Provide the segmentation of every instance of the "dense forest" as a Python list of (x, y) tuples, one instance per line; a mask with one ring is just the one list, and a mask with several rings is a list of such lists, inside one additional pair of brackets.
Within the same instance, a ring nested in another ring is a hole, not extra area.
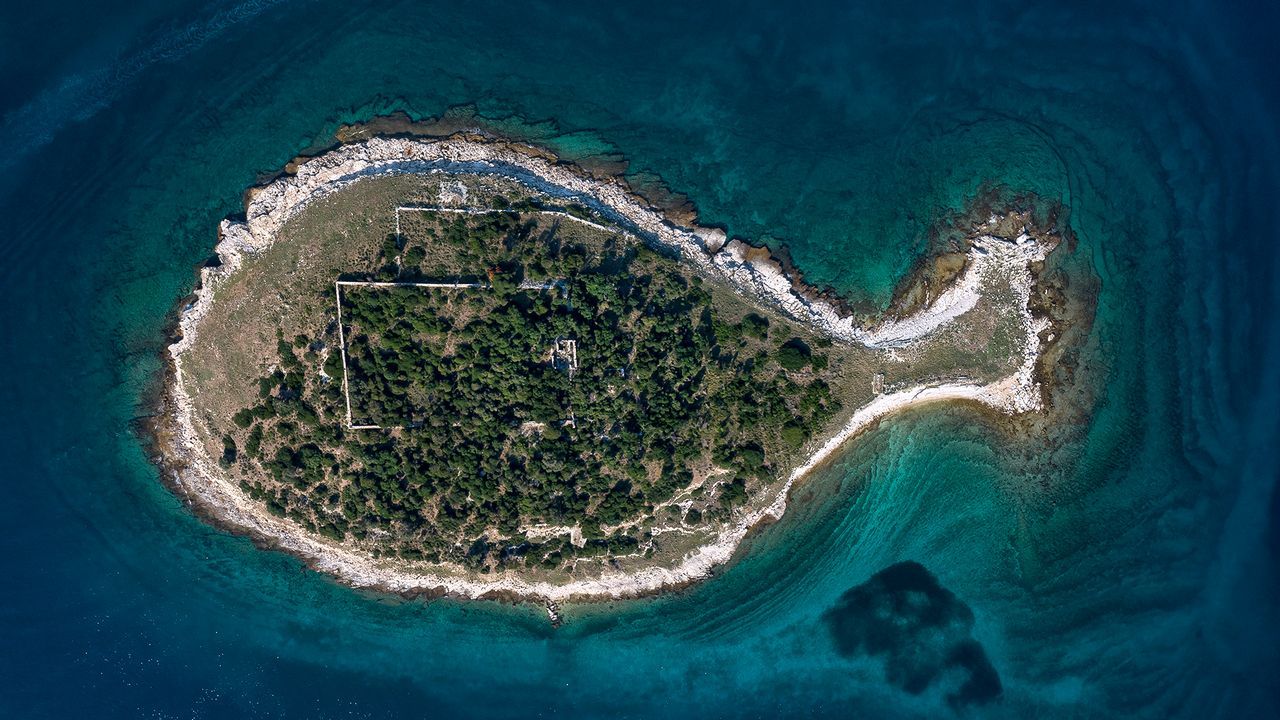
[[(460, 563), (482, 571), (513, 565), (566, 566), (579, 557), (645, 552), (655, 523), (702, 523), (726, 520), (752, 489), (782, 473), (777, 456), (797, 449), (840, 409), (822, 378), (826, 355), (759, 313), (723, 319), (706, 288), (679, 263), (617, 236), (598, 246), (562, 240), (555, 226), (542, 226), (516, 211), (448, 219), (420, 239), (387, 238), (376, 269), (346, 278), (432, 280), (431, 252), (446, 246), (471, 267), (482, 288), (341, 287), (341, 312), (347, 364), (344, 371), (336, 318), (309, 336), (278, 339), (279, 366), (256, 383), (258, 402), (234, 415), (234, 430), (223, 439), (223, 464), (237, 471), (245, 490), (277, 513), (335, 540), (375, 540), (376, 551), (409, 558)], [(542, 525), (580, 528), (585, 543), (575, 545), (567, 532), (526, 538), (525, 529)], [(344, 373), (354, 425), (379, 425), (379, 429), (348, 428)], [(521, 289), (522, 281), (546, 286)], [(669, 504), (678, 495), (691, 503)]]

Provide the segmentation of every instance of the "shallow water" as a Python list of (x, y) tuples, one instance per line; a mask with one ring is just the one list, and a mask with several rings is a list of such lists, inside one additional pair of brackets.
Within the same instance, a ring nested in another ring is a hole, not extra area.
[[(613, 717), (933, 716), (951, 712), (945, 698), (964, 678), (944, 674), (915, 696), (886, 676), (885, 654), (840, 653), (825, 616), (847, 592), (896, 562), (917, 561), (974, 614), (970, 632), (1000, 676), (1001, 699), (964, 707), (964, 715), (1263, 717), (1277, 713), (1277, 402), (1274, 235), (1279, 92), (1269, 80), (1274, 9), (1099, 5), (798, 8), (765, 3), (672, 9), (552, 2), (478, 9), (419, 2), (367, 7), (315, 2), (270, 4), (60, 5), (0, 26), (1, 157), (0, 408), (4, 421), (3, 571), (9, 591), (0, 611), (0, 710), (9, 717), (121, 716), (271, 717), (603, 715)], [(870, 433), (799, 490), (785, 519), (755, 536), (736, 563), (708, 582), (668, 598), (567, 609), (568, 625), (553, 633), (536, 607), (406, 601), (349, 591), (283, 557), (204, 526), (162, 487), (130, 427), (157, 370), (165, 315), (211, 249), (218, 219), (238, 209), (242, 188), (347, 122), (398, 109), (424, 118), (465, 102), (496, 121), (548, 121), (522, 129), (574, 158), (625, 158), (691, 198), (705, 221), (757, 240), (786, 243), (807, 277), (878, 306), (924, 246), (928, 225), (990, 182), (1060, 200), (1104, 286), (1084, 376), (1101, 394), (1093, 421), (1053, 451), (1008, 439), (962, 410), (913, 412)]]

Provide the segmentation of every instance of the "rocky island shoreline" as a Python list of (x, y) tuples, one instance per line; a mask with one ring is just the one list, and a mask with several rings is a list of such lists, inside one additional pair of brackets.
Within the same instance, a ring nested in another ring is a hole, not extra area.
[[(363, 137), (290, 164), (286, 172), (247, 193), (243, 218), (227, 218), (220, 227), (216, 262), (202, 268), (194, 298), (179, 309), (164, 392), (152, 431), (165, 477), (207, 519), (270, 547), (288, 552), (348, 585), (410, 595), (519, 599), (553, 602), (630, 598), (677, 588), (705, 577), (727, 562), (751, 529), (783, 516), (793, 484), (828, 460), (853, 437), (895, 412), (929, 403), (963, 400), (1012, 416), (1044, 409), (1043, 347), (1062, 336), (1061, 319), (1034, 312), (1037, 273), (1061, 239), (1053, 228), (1036, 227), (1029, 212), (994, 213), (971, 228), (966, 249), (949, 258), (944, 278), (915, 299), (906, 313), (869, 324), (816, 289), (808, 287), (767, 250), (725, 236), (723, 231), (675, 221), (619, 182), (592, 176), (538, 148), (470, 133), (444, 137), (386, 136)], [(798, 321), (833, 343), (872, 349), (893, 361), (980, 307), (987, 287), (998, 277), (1021, 332), (1020, 360), (1013, 372), (991, 382), (956, 376), (905, 387), (880, 386), (871, 400), (855, 408), (834, 431), (804, 447), (806, 460), (789, 469), (766, 497), (741, 510), (713, 538), (667, 566), (652, 566), (554, 582), (531, 580), (514, 571), (488, 575), (435, 572), (430, 565), (377, 557), (319, 536), (270, 513), (244, 493), (211, 454), (197, 427), (198, 414), (183, 365), (220, 286), (239, 271), (247, 260), (271, 247), (284, 225), (310, 205), (370, 178), (421, 174), (492, 175), (512, 179), (547, 196), (581, 204), (644, 243), (675, 255), (708, 281), (722, 283), (756, 303)]]

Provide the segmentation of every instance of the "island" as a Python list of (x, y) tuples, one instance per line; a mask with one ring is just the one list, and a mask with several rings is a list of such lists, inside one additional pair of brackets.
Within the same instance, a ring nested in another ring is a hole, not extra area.
[(919, 262), (881, 317), (865, 317), (828, 292), (809, 286), (785, 258), (648, 202), (618, 177), (592, 173), (534, 146), (473, 131), (436, 135), (348, 127), (336, 145), (291, 164), (247, 193), (244, 214), (221, 223), (215, 257), (202, 268), (195, 294), (179, 306), (154, 436), (165, 478), (206, 518), (351, 584), (398, 593), (555, 601), (633, 597), (685, 586), (728, 561), (749, 531), (784, 514), (791, 488), (859, 433), (903, 408), (944, 401), (968, 402), (1010, 418), (1045, 408), (1049, 350), (1063, 337), (1060, 289), (1037, 281), (1062, 236), (1054, 220), (1013, 206), (982, 210)]

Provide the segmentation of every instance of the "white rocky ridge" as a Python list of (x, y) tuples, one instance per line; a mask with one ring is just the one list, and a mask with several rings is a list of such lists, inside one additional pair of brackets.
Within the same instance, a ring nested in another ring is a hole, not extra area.
[[(440, 591), (473, 598), (497, 591), (550, 600), (636, 596), (696, 580), (728, 560), (749, 530), (760, 522), (783, 515), (790, 486), (837, 451), (850, 438), (887, 415), (908, 406), (944, 400), (969, 399), (1012, 414), (1040, 408), (1040, 390), (1034, 376), (1041, 328), (1033, 321), (1028, 305), (1032, 283), (1030, 264), (1044, 258), (1049, 249), (1024, 234), (1013, 243), (992, 237), (980, 237), (970, 250), (964, 274), (933, 303), (919, 313), (865, 330), (827, 301), (801, 296), (775, 260), (716, 229), (679, 227), (617, 184), (590, 178), (539, 156), (521, 153), (508, 145), (452, 138), (439, 140), (377, 138), (342, 146), (300, 164), (295, 174), (283, 176), (249, 194), (244, 221), (224, 220), (216, 249), (221, 265), (202, 269), (195, 301), (179, 313), (180, 340), (169, 347), (175, 373), (170, 390), (168, 454), (175, 462), (175, 483), (218, 517), (305, 559), (317, 569), (334, 574), (348, 584), (399, 592)], [(561, 584), (534, 582), (510, 573), (484, 578), (441, 575), (405, 563), (382, 561), (308, 533), (289, 522), (273, 516), (245, 495), (210, 457), (195, 427), (195, 410), (183, 374), (183, 354), (192, 346), (219, 284), (239, 270), (245, 256), (269, 248), (286, 222), (310, 203), (370, 176), (434, 172), (502, 173), (538, 188), (581, 200), (626, 225), (649, 242), (675, 251), (709, 278), (725, 282), (838, 341), (888, 349), (910, 346), (976, 306), (983, 277), (996, 270), (1010, 277), (1026, 336), (1022, 366), (1012, 375), (988, 385), (956, 383), (919, 387), (879, 396), (855, 412), (840, 432), (815, 449), (807, 462), (793, 470), (771, 504), (738, 517), (711, 542), (693, 551), (674, 568), (648, 567), (632, 572), (608, 571), (600, 577)]]

